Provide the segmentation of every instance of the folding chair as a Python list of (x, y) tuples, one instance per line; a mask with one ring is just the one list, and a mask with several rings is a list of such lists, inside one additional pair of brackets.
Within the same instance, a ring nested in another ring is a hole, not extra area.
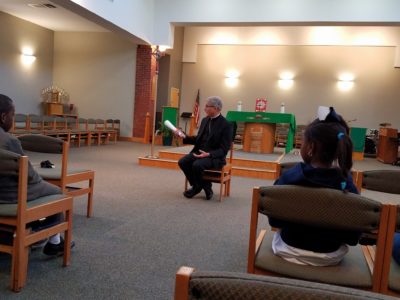
[[(64, 232), (65, 243), (63, 261), (63, 266), (70, 265), (70, 246), (72, 238), (72, 214), (73, 204), (72, 197), (61, 194), (45, 196), (27, 202), (28, 176), (28, 157), (4, 150), (0, 148), (0, 176), (6, 176), (15, 177), (18, 182), (18, 199), (16, 204), (0, 204), (0, 226), (5, 226), (10, 229), (13, 240), (9, 243), (4, 240), (0, 240), (0, 252), (8, 253), (12, 256), (11, 273), (11, 289), (16, 292), (20, 291), (26, 282), (28, 265), (29, 247), (33, 244), (43, 239), (58, 233)], [(65, 220), (48, 228), (35, 232), (30, 231), (28, 224), (39, 219), (53, 215), (59, 213), (64, 213)]]

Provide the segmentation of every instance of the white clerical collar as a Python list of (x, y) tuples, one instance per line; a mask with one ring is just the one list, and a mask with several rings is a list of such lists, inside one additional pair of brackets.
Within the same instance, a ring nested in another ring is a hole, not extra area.
[(218, 118), (221, 114), (220, 112), (219, 114), (213, 117), (209, 117), (212, 119)]

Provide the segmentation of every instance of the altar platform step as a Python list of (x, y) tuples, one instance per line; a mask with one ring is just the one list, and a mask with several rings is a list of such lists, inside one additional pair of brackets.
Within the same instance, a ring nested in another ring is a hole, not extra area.
[(179, 161), (175, 160), (160, 158), (153, 158), (143, 157), (139, 157), (138, 159), (139, 165), (151, 167), (165, 168), (168, 169), (175, 169), (179, 170), (178, 162)]
[(276, 170), (272, 170), (256, 168), (242, 167), (238, 167), (233, 165), (232, 170), (232, 176), (237, 176), (254, 178), (272, 180), (276, 179), (278, 176), (278, 174)]
[[(272, 180), (277, 178), (279, 170), (279, 161), (283, 154), (279, 150), (275, 153), (267, 155), (254, 154), (250, 153), (245, 153), (236, 149), (233, 155), (232, 170), (232, 176), (238, 176)], [(177, 148), (169, 148), (165, 150), (160, 150), (158, 153), (158, 158), (138, 157), (139, 164), (144, 166), (174, 169), (179, 169), (178, 162), (179, 159), (190, 151), (192, 147), (187, 148), (183, 147), (179, 147)]]

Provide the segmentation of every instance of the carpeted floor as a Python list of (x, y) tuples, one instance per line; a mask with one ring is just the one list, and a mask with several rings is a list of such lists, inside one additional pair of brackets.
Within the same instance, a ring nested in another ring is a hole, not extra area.
[[(70, 165), (96, 170), (94, 201), (94, 217), (90, 219), (85, 218), (86, 204), (86, 197), (80, 197), (74, 200), (74, 216), (73, 237), (77, 245), (72, 251), (72, 264), (66, 268), (61, 268), (62, 258), (47, 258), (39, 249), (30, 254), (27, 286), (18, 294), (13, 293), (8, 289), (9, 282), (10, 260), (8, 255), (0, 254), (0, 298), (27, 299), (173, 299), (175, 273), (180, 266), (186, 265), (206, 270), (246, 271), (251, 192), (252, 186), (270, 184), (269, 181), (238, 177), (232, 179), (231, 196), (221, 203), (217, 199), (219, 185), (214, 185), (214, 201), (205, 201), (203, 193), (190, 200), (182, 196), (184, 180), (180, 171), (139, 166), (136, 158), (149, 153), (149, 145), (121, 142), (116, 145), (72, 148), (70, 152)], [(54, 157), (48, 156), (51, 161), (56, 162)]]
[[(18, 294), (12, 293), (8, 287), (9, 283), (10, 261), (9, 256), (0, 253), (0, 299), (172, 299), (173, 295), (175, 271), (182, 265), (192, 266), (201, 270), (246, 271), (251, 194), (252, 187), (259, 185), (271, 185), (272, 181), (238, 177), (232, 179), (231, 196), (221, 203), (217, 201), (219, 185), (214, 185), (214, 201), (205, 201), (204, 192), (192, 199), (187, 199), (182, 196), (184, 181), (181, 171), (138, 166), (137, 157), (150, 153), (150, 146), (136, 143), (120, 142), (114, 145), (72, 148), (70, 152), (70, 166), (96, 170), (94, 201), (94, 217), (90, 219), (85, 218), (86, 198), (81, 196), (74, 201), (73, 237), (77, 245), (72, 251), (72, 265), (66, 268), (61, 268), (62, 258), (49, 258), (42, 254), (40, 250), (33, 251), (30, 256), (27, 286)], [(355, 163), (359, 169), (390, 168), (372, 159)], [(57, 162), (56, 158), (49, 156), (50, 161)], [(38, 158), (32, 157), (33, 161), (37, 163)], [(266, 224), (265, 218), (261, 223)]]

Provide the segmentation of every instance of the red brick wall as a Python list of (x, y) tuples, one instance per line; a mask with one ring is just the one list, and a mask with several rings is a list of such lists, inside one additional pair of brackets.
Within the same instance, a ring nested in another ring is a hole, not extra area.
[(137, 49), (136, 68), (135, 98), (134, 105), (133, 137), (143, 137), (144, 135), (145, 119), (147, 111), (150, 115), (150, 130), (152, 130), (153, 118), (154, 100), (152, 90), (153, 79), (156, 72), (156, 61), (152, 54), (151, 46), (143, 45), (139, 45)]

